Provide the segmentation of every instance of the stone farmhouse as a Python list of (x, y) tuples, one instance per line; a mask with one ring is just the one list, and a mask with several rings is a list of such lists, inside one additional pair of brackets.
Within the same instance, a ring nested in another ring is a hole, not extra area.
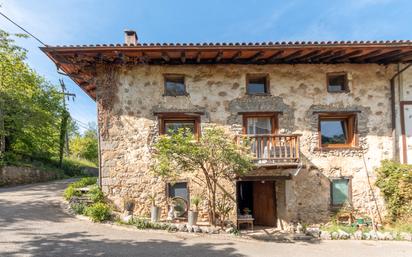
[[(379, 192), (373, 185), (376, 169), (385, 158), (412, 164), (412, 67), (412, 41), (378, 41), (300, 42), (171, 44), (139, 43), (135, 31), (125, 31), (125, 44), (70, 46), (49, 46), (42, 49), (61, 71), (67, 74), (97, 103), (100, 153), (100, 184), (105, 194), (121, 210), (125, 198), (132, 198), (137, 203), (134, 212), (138, 215), (148, 215), (150, 206), (148, 193), (156, 192), (157, 202), (163, 206), (162, 218), (167, 216), (168, 197), (181, 196), (190, 204), (190, 196), (202, 194), (203, 188), (191, 182), (190, 177), (183, 177), (178, 181), (170, 182), (153, 175), (150, 170), (152, 144), (159, 135), (178, 128), (188, 128), (199, 137), (208, 126), (222, 127), (233, 136), (250, 138), (256, 169), (234, 181), (222, 181), (223, 186), (236, 198), (236, 207), (230, 217), (234, 221), (246, 208), (250, 210), (256, 225), (286, 227), (293, 222), (317, 223), (327, 221), (333, 212), (349, 202), (360, 212), (375, 215), (378, 209), (384, 214), (384, 204)], [(201, 212), (207, 214), (206, 204), (201, 203)]]

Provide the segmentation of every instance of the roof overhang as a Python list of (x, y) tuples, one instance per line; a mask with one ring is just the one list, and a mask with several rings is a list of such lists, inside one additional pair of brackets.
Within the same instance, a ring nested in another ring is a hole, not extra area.
[(190, 44), (170, 44), (102, 45), (41, 47), (41, 49), (57, 66), (74, 80), (91, 98), (96, 99), (94, 79), (96, 65), (100, 64), (121, 65), (139, 65), (146, 64), (150, 65), (221, 64), (310, 64), (369, 63), (386, 64), (412, 62), (412, 45), (411, 41), (347, 42), (294, 42), (270, 43)]

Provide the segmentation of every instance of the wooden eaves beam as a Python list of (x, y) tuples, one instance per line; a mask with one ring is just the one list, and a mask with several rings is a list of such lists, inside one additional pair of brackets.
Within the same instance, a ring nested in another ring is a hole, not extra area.
[(349, 59), (351, 59), (351, 61), (355, 62), (359, 62), (368, 58), (370, 58), (381, 54), (382, 52), (382, 50), (376, 50), (372, 51), (368, 53), (363, 54)]
[(279, 50), (266, 59), (266, 62), (273, 62), (278, 59), (280, 59), (282, 54), (283, 54), (284, 51), (283, 50)]
[(200, 63), (201, 61), (201, 52), (200, 51), (198, 52), (197, 53), (195, 58), (197, 63)]
[(214, 60), (216, 62), (220, 62), (220, 61), (223, 57), (223, 51), (219, 51), (216, 56)]
[(186, 62), (186, 55), (185, 51), (182, 51), (181, 54), (180, 59), (183, 64)]
[(170, 61), (170, 57), (169, 56), (166, 52), (162, 52), (161, 54), (161, 58), (166, 62), (169, 62)]
[(264, 52), (262, 51), (258, 51), (257, 53), (250, 58), (249, 59), (248, 61), (253, 62), (251, 63), (255, 62), (264, 55)]
[(395, 56), (399, 55), (397, 54), (402, 54), (402, 50), (394, 50), (392, 51), (386, 52), (377, 56), (366, 59), (364, 60), (367, 62), (374, 62), (379, 61), (385, 58), (389, 58)]
[(320, 58), (327, 56), (333, 53), (333, 51), (332, 50), (328, 50), (324, 52), (322, 52), (309, 58), (308, 59), (309, 62), (315, 62)]
[(350, 57), (361, 54), (364, 51), (362, 50), (357, 50), (347, 53), (344, 55), (337, 57), (334, 58), (329, 61), (331, 62), (344, 62), (349, 60), (350, 58)]
[(241, 51), (237, 51), (233, 57), (231, 59), (232, 62), (236, 61), (241, 58), (241, 54), (242, 52)]
[(322, 51), (318, 50), (314, 50), (312, 51), (311, 51), (308, 53), (301, 56), (298, 56), (300, 57), (295, 60), (295, 61), (300, 62), (298, 61), (303, 61), (311, 57), (320, 53)]
[(280, 59), (283, 61), (286, 62), (293, 61), (291, 60), (298, 58), (296, 57), (300, 56), (303, 51), (304, 50), (297, 50), (292, 53)]
[(346, 51), (344, 50), (340, 50), (334, 53), (330, 56), (326, 56), (318, 59), (320, 60), (317, 61), (322, 62), (326, 62), (326, 63), (330, 61), (332, 59), (342, 56), (346, 54)]
[(384, 59), (381, 61), (388, 63), (396, 61), (401, 62), (402, 62), (407, 59), (411, 57), (412, 55), (412, 51), (406, 51), (408, 52), (403, 52), (396, 55), (390, 57), (386, 59)]

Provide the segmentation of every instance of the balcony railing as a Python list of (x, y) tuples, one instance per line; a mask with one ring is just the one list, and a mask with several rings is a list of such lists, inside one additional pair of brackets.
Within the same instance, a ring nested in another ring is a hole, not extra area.
[(286, 164), (297, 163), (299, 162), (299, 134), (280, 135), (274, 134), (264, 134), (262, 135), (242, 135), (237, 137), (237, 142), (246, 144), (250, 148), (253, 159), (254, 162), (259, 165)]

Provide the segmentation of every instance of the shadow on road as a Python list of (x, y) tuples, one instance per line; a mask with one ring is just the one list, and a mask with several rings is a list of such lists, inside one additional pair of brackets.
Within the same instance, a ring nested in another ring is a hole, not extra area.
[(12, 226), (12, 225), (21, 221), (42, 221), (61, 222), (63, 219), (72, 217), (61, 211), (60, 206), (61, 202), (56, 197), (60, 196), (63, 190), (71, 180), (64, 180), (62, 181), (58, 181), (51, 183), (45, 183), (20, 186), (5, 188), (0, 188), (0, 227), (5, 228)]
[(20, 249), (13, 252), (3, 253), (5, 257), (28, 255), (33, 256), (56, 256), (60, 257), (67, 256), (143, 256), (147, 257), (174, 256), (197, 256), (201, 257), (220, 256), (224, 257), (245, 256), (240, 254), (236, 253), (236, 249), (232, 247), (233, 243), (228, 242), (222, 243), (202, 243), (190, 244), (183, 241), (151, 240), (140, 242), (138, 238), (135, 240), (113, 240), (101, 237), (93, 235), (89, 235), (84, 232), (77, 232), (75, 233), (35, 235), (31, 234), (25, 234), (33, 239), (29, 241), (13, 242), (21, 246)]

